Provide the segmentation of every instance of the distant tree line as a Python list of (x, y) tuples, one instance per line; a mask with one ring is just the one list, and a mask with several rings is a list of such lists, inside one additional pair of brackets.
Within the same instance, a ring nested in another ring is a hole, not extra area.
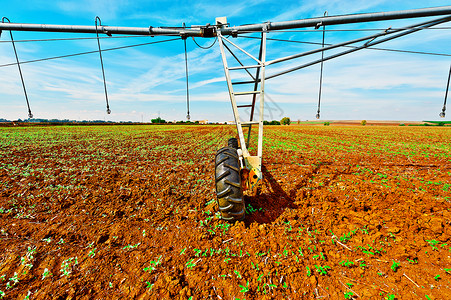
[(275, 120), (269, 121), (265, 121), (267, 120), (263, 121), (263, 124), (266, 125), (281, 125), (280, 121)]
[[(0, 118), (0, 122), (7, 123), (5, 122), (24, 123), (33, 123), (56, 124), (142, 124), (142, 122), (124, 121), (115, 122), (117, 121), (94, 120), (83, 120), (81, 121), (65, 119), (62, 120), (58, 119), (45, 119), (37, 118), (27, 119), (9, 120), (4, 118)], [(200, 121), (185, 121), (181, 120), (179, 121), (169, 122), (165, 120), (160, 117), (156, 118), (150, 120), (152, 124), (182, 124), (191, 125), (200, 124)], [(275, 120), (269, 121), (263, 121), (263, 125), (290, 125), (291, 121), (289, 117), (284, 117), (279, 121)], [(211, 122), (212, 125), (221, 123), (215, 122)]]
[(263, 124), (266, 125), (290, 125), (291, 121), (290, 118), (286, 117), (284, 117), (279, 121), (275, 120), (269, 121), (263, 121)]
[[(62, 124), (60, 125), (67, 124), (143, 124), (142, 122), (124, 121), (115, 121), (93, 120), (86, 120), (80, 121), (65, 119), (62, 120), (58, 119), (41, 119), (35, 118), (31, 119), (27, 119), (9, 120), (4, 118), (0, 118), (0, 123), (18, 123), (31, 124), (35, 123), (46, 124)], [(181, 120), (179, 121), (169, 122), (159, 117), (151, 120), (151, 124), (176, 124), (195, 125), (201, 123), (198, 121), (190, 122), (192, 121), (185, 121)], [(208, 125), (216, 125), (221, 123), (213, 122)], [(144, 124), (149, 124), (148, 122)]]

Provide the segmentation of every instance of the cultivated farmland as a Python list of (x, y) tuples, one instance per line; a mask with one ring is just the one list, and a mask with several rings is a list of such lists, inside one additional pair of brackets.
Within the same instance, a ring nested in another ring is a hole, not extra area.
[(0, 298), (11, 299), (112, 299), (451, 299), (451, 128), (441, 127), (365, 126), (265, 126), (263, 181), (260, 197), (246, 196), (246, 221), (231, 224), (219, 219), (214, 194), (214, 154), (236, 132), (233, 126), (62, 126), (53, 127), (0, 128)]

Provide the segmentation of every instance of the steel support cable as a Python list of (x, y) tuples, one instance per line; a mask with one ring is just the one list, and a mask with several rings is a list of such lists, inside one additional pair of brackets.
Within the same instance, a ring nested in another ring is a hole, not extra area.
[[(325, 61), (339, 57), (363, 49), (397, 38), (410, 34), (414, 33), (423, 29), (423, 27), (428, 28), (428, 27), (437, 25), (442, 23), (451, 21), (451, 17), (447, 17), (438, 19), (424, 23), (421, 23), (422, 27), (417, 27), (420, 25), (416, 25), (405, 29), (401, 32), (391, 36), (378, 40), (366, 42), (364, 45), (345, 51), (329, 56), (324, 58), (324, 62)], [(299, 70), (303, 68), (311, 66), (321, 62), (321, 60), (317, 60), (292, 68), (276, 73), (265, 78), (270, 79), (289, 73)], [(301, 55), (296, 55), (296, 58), (303, 55), (316, 53), (321, 51), (323, 49), (318, 49), (316, 50), (307, 52)], [(339, 47), (341, 45), (339, 44), (329, 47), (325, 47), (325, 51), (331, 48)], [(234, 83), (235, 84), (248, 84), (254, 82), (248, 81), (242, 81), (244, 82)], [(370, 39), (367, 36), (366, 39)]]
[[(393, 49), (386, 48), (372, 47), (367, 47), (366, 49), (372, 50), (376, 50), (394, 52), (404, 53), (429, 55), (440, 56), (451, 57), (451, 54), (441, 53), (428, 52), (420, 51), (407, 50)], [(295, 43), (305, 44), (316, 45), (322, 45), (322, 43), (314, 42), (299, 41), (280, 39), (271, 38), (267, 38), (267, 40), (284, 42)], [(259, 37), (241, 36), (239, 36), (243, 38), (256, 39), (260, 39)], [(339, 47), (352, 48), (358, 48), (357, 46), (345, 45)], [(322, 46), (329, 46), (334, 45), (329, 43), (326, 43)]]
[[(362, 28), (360, 28), (355, 29), (327, 29), (326, 32), (350, 32), (381, 31), (386, 29), (384, 28), (367, 28), (369, 29)], [(322, 32), (315, 29), (308, 29), (304, 30), (268, 30), (268, 33), (304, 33), (315, 32), (317, 33)], [(451, 27), (438, 27), (436, 28), (425, 28), (427, 29), (442, 30), (446, 30), (451, 29)], [(241, 37), (241, 34), (250, 33), (255, 33), (255, 31), (241, 31), (239, 37)], [(401, 28), (392, 28), (395, 30)]]
[[(94, 51), (81, 52), (72, 54), (57, 56), (40, 59), (25, 61), (21, 62), (21, 64), (38, 62), (56, 59), (64, 58), (83, 55), (96, 53), (100, 52), (98, 50), (94, 50)], [(127, 48), (131, 48), (141, 46), (155, 44), (173, 41), (180, 40), (179, 36), (178, 38), (171, 39), (167, 40), (144, 43), (131, 45), (118, 47), (110, 48), (103, 49), (102, 52), (110, 51), (119, 50)], [(0, 67), (4, 67), (16, 65), (18, 63), (10, 63), (6, 64), (0, 65)]]
[(104, 89), (106, 101), (106, 104), (107, 109), (106, 111), (108, 115), (109, 113), (110, 115), (111, 111), (109, 107), (108, 97), (107, 90), (106, 81), (105, 77), (103, 61), (102, 54), (99, 37), (98, 32), (98, 25), (97, 20), (99, 21), (99, 25), (102, 26), (100, 18), (97, 16), (96, 15), (95, 22), (96, 30), (97, 42), (98, 46), (101, 65), (102, 73), (103, 77)]
[[(30, 106), (26, 89), (23, 77), (17, 52), (14, 41), (12, 33), (12, 31), (10, 31), (11, 42), (13, 47), (14, 52), (18, 68), (24, 93), (28, 109), (28, 116), (29, 118), (33, 118), (33, 114), (32, 114)], [(3, 17), (2, 20), (2, 22), (3, 24), (6, 19), (9, 23), (11, 23), (9, 19), (7, 17)], [(0, 33), (1, 35), (1, 30)]]
[[(342, 46), (354, 44), (360, 42), (366, 41), (363, 48), (367, 48), (371, 45), (379, 44), (379, 42), (372, 43), (376, 39), (385, 36), (389, 37), (381, 40), (386, 41), (398, 37), (405, 35), (406, 34), (401, 34), (395, 35), (395, 33), (410, 32), (415, 32), (420, 30), (426, 27), (431, 26), (445, 22), (451, 18), (447, 17), (431, 21), (424, 22), (403, 28), (401, 29), (393, 30), (389, 28), (379, 33), (368, 36), (358, 38), (344, 42), (336, 44), (323, 48), (312, 50), (298, 54), (293, 55), (272, 60), (265, 64), (268, 65), (285, 61), (320, 52), (324, 50), (329, 50), (337, 48)], [(423, 27), (417, 27), (421, 25)], [(359, 47), (362, 48), (362, 46)]]
[[(377, 40), (372, 39), (361, 46), (329, 56), (323, 59), (323, 61), (332, 59), (348, 54), (352, 53), (359, 50), (367, 48), (373, 45), (375, 45), (397, 38), (420, 31), (424, 26), (425, 28), (447, 22), (451, 20), (451, 17), (447, 17), (427, 22), (422, 24), (422, 27), (417, 27), (411, 28), (407, 28), (399, 33)], [(310, 66), (321, 62), (321, 60), (317, 60), (312, 62), (277, 73), (267, 77), (266, 79), (270, 79)]]
[(451, 64), (450, 67), (447, 83), (445, 95), (443, 109), (442, 107), (442, 112), (438, 115), (443, 118), (445, 117), (446, 105), (448, 93), (450, 83), (451, 75)]
[[(189, 122), (190, 118), (189, 101), (189, 86), (188, 63), (187, 51), (186, 38), (187, 38), (186, 36), (182, 36), (182, 38), (184, 42), (184, 46), (185, 62), (185, 67), (186, 85), (186, 90), (187, 108), (187, 115), (186, 117)], [(185, 27), (185, 23), (183, 23), (184, 28)]]
[[(316, 119), (319, 119), (320, 117), (320, 108), (322, 91), (322, 87), (323, 69), (324, 55), (324, 51), (325, 50), (321, 51), (321, 55), (320, 74), (319, 90), (318, 99), (318, 106), (317, 110)], [(325, 27), (323, 24), (322, 37), (322, 48), (324, 48), (325, 38)], [(325, 11), (324, 16), (328, 15), (327, 14), (327, 11)]]

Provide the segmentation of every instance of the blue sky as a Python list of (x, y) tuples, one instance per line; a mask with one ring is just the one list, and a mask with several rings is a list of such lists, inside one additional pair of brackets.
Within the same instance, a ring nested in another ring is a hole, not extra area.
[[(183, 40), (105, 52), (103, 56), (112, 115), (106, 114), (102, 77), (98, 53), (53, 60), (23, 64), (22, 68), (32, 111), (36, 118), (51, 118), (83, 120), (149, 121), (159, 115), (166, 120), (184, 120), (186, 115), (186, 98)], [(399, 10), (449, 5), (449, 1), (394, 1), (372, 0), (342, 1), (334, 0), (294, 1), (175, 1), (87, 0), (49, 1), (27, 0), (19, 5), (16, 1), (1, 0), (1, 15), (17, 23), (94, 25), (95, 16), (100, 16), (103, 25), (139, 27), (181, 26), (184, 21), (188, 26), (214, 23), (216, 17), (226, 16), (231, 25), (290, 20), (322, 16), (325, 10), (332, 15)], [(437, 120), (442, 107), (451, 57), (400, 53), (372, 50), (364, 50), (325, 62), (324, 69), (321, 119), (416, 120)], [(233, 119), (218, 43), (208, 50), (200, 49), (188, 38), (188, 49), (190, 81), (190, 111), (192, 120), (229, 121)], [(316, 65), (266, 81), (267, 103), (264, 118), (279, 120), (286, 115), (293, 120), (314, 120), (316, 112), (320, 65)], [(0, 118), (12, 119), (27, 118), (27, 110), (17, 66), (0, 67)], [(96, 50), (98, 45), (95, 39), (68, 41), (17, 42), (16, 46), (21, 61)], [(379, 45), (386, 48), (451, 54), (451, 29), (430, 29)], [(314, 49), (313, 45), (268, 41), (267, 60)], [(397, 28), (427, 20), (416, 19), (335, 26), (326, 29)], [(102, 49), (163, 40), (166, 36), (101, 39)], [(85, 37), (94, 37), (87, 34), (22, 32), (13, 32), (15, 40)], [(267, 37), (309, 42), (321, 42), (321, 31), (315, 32), (270, 33)], [(14, 54), (9, 39), (9, 32), (4, 31), (0, 40), (0, 65), (15, 63)], [(326, 32), (326, 43), (335, 43), (375, 33), (374, 32)], [(237, 38), (235, 42), (257, 55), (258, 43), (253, 39)], [(309, 58), (288, 62), (284, 66), (298, 65), (320, 57), (319, 53)], [(208, 46), (214, 40), (197, 38), (199, 45)], [(281, 66), (267, 67), (267, 75), (278, 71)], [(445, 23), (439, 27), (451, 27), (451, 23)]]

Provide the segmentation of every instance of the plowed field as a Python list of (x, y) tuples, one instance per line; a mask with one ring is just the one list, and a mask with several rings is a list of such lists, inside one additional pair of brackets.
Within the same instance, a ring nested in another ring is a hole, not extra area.
[(265, 126), (264, 181), (260, 196), (246, 196), (246, 220), (232, 224), (218, 219), (214, 190), (214, 154), (236, 132), (233, 126), (68, 126), (54, 127), (0, 128), (0, 299), (333, 299), (451, 299), (451, 128), (436, 127), (368, 126)]

